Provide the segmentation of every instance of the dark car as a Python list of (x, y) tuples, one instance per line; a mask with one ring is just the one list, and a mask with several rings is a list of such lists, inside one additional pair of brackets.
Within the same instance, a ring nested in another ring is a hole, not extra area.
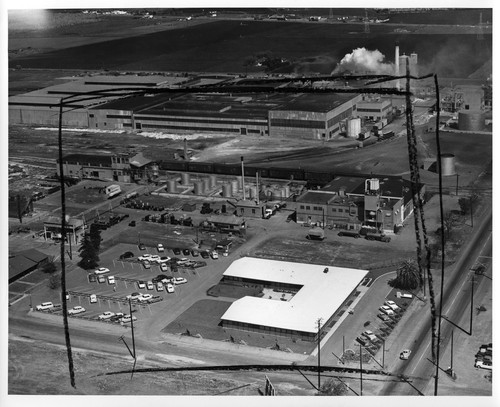
[(356, 238), (356, 239), (360, 237), (360, 234), (358, 232), (350, 231), (342, 231), (338, 233), (338, 236), (342, 237), (343, 236), (351, 237)]
[(177, 248), (175, 248), (174, 247), (173, 252), (175, 255), (180, 255), (181, 253), (181, 249)]
[(206, 266), (208, 264), (204, 261), (195, 261), (193, 265), (191, 266), (194, 268), (198, 268)]
[(146, 250), (146, 246), (142, 243), (141, 242), (138, 246), (139, 250)]
[(194, 257), (198, 257), (199, 255), (199, 251), (195, 249), (191, 250), (191, 255)]
[(365, 239), (370, 240), (374, 240), (384, 242), (390, 242), (391, 240), (391, 238), (383, 234), (378, 234), (368, 233), (365, 235)]
[(135, 256), (133, 252), (129, 251), (128, 251), (124, 253), (119, 257), (120, 260), (125, 259), (134, 258)]
[(89, 274), (88, 277), (89, 282), (97, 282), (97, 276), (94, 274)]
[(211, 256), (210, 255), (209, 252), (205, 251), (201, 251), (200, 254), (202, 258), (207, 259)]
[(190, 249), (183, 249), (182, 251), (183, 255), (190, 255), (191, 252)]
[(136, 221), (134, 220), (130, 222), (129, 222), (128, 226), (133, 227), (137, 226), (136, 225)]

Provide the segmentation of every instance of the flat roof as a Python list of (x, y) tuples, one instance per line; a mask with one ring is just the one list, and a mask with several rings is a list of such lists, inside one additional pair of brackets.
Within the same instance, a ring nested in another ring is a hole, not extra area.
[(319, 191), (307, 191), (305, 194), (297, 198), (296, 202), (304, 203), (321, 204), (326, 204), (335, 197), (335, 193), (327, 191), (323, 192)]
[[(367, 270), (337, 267), (330, 265), (320, 265), (279, 261), (248, 257), (244, 257), (233, 262), (223, 275), (247, 279), (292, 284), (302, 286), (298, 292), (288, 301), (281, 301), (247, 296), (235, 301), (220, 319), (302, 332), (317, 333), (317, 319), (321, 317), (324, 323), (335, 313), (367, 274)], [(328, 267), (328, 273), (323, 272)]]
[(324, 94), (315, 94), (310, 93), (306, 94), (302, 94), (290, 100), (275, 110), (307, 111), (328, 112), (357, 97), (357, 94), (340, 94), (336, 93)]
[(70, 154), (63, 156), (63, 163), (69, 162), (67, 163), (74, 164), (79, 163), (80, 165), (101, 166), (107, 167), (111, 167), (113, 155), (100, 155), (80, 154), (76, 153), (74, 154)]

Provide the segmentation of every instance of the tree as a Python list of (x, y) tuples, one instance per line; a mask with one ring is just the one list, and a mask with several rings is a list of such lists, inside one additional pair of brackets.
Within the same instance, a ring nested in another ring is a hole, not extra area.
[(60, 288), (61, 284), (61, 282), (60, 277), (61, 279), (60, 273), (59, 273), (51, 275), (48, 281), (48, 287), (51, 289), (55, 289), (53, 290)]
[(48, 274), (52, 274), (57, 271), (57, 267), (54, 261), (52, 260), (51, 260), (47, 262), (41, 267), (41, 271), (44, 273)]
[(344, 395), (347, 391), (347, 386), (345, 383), (338, 381), (338, 382), (333, 379), (329, 379), (321, 385), (320, 391), (319, 391), (318, 395), (323, 396), (339, 396)]
[(101, 230), (94, 224), (93, 223), (90, 227), (90, 239), (97, 253), (98, 253), (100, 249), (100, 245), (102, 240), (101, 235)]
[(99, 263), (99, 258), (97, 250), (92, 242), (89, 234), (85, 234), (82, 241), (80, 248), (78, 249), (81, 259), (78, 265), (84, 269), (87, 270), (97, 267)]
[(469, 195), (465, 197), (459, 198), (458, 203), (460, 207), (461, 211), (464, 215), (469, 213), (473, 207), (474, 203), (475, 203), (479, 200), (479, 196), (473, 189)]
[(457, 223), (457, 219), (455, 215), (450, 211), (449, 211), (445, 213), (443, 220), (444, 227), (445, 233), (445, 238), (446, 240), (450, 239), (451, 234), (453, 230)]
[(413, 290), (419, 287), (420, 279), (419, 271), (418, 266), (416, 261), (412, 259), (407, 260), (403, 261), (397, 270), (397, 277), (389, 281), (389, 283), (392, 287), (407, 290)]

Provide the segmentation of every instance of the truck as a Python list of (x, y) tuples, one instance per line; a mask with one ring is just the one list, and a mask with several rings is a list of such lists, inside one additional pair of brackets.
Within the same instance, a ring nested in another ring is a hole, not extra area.
[(325, 238), (325, 234), (323, 229), (319, 227), (316, 227), (309, 230), (307, 235), (306, 238), (310, 240), (316, 240), (323, 241)]
[(105, 192), (107, 196), (108, 200), (109, 199), (121, 193), (121, 188), (119, 185), (113, 184), (114, 185), (110, 185), (105, 188)]
[(263, 208), (263, 219), (268, 219), (272, 216), (273, 216), (275, 212), (275, 208)]

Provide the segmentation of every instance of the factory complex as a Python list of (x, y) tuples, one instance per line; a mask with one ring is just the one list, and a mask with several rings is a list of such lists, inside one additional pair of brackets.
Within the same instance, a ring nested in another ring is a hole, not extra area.
[(235, 300), (221, 318), (222, 327), (294, 337), (310, 341), (318, 339), (318, 319), (322, 319), (322, 326), (331, 326), (338, 310), (349, 300), (368, 271), (362, 270), (321, 265), (277, 261), (257, 258), (244, 257), (233, 262), (223, 274), (223, 281), (250, 284), (258, 284), (281, 294), (275, 298), (272, 294), (260, 298), (248, 296)]

